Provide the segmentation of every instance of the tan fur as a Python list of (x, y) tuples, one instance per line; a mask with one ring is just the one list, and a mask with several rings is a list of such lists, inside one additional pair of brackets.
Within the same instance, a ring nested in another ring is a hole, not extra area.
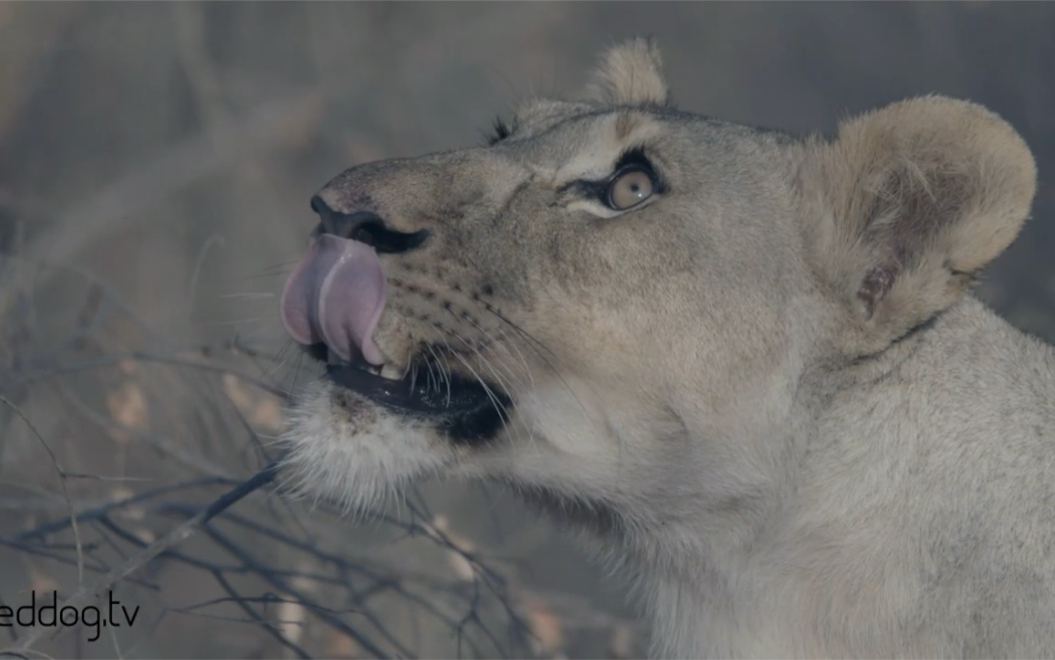
[(899, 102), (842, 124), (836, 143), (812, 143), (806, 188), (818, 196), (819, 213), (828, 217), (811, 242), (817, 260), (825, 260), (828, 282), (850, 301), (856, 298), (868, 273), (880, 268), (896, 274), (894, 285), (872, 309), (861, 310), (861, 315), (878, 348), (959, 298), (975, 274), (1014, 240), (1035, 194), (1036, 169), (1027, 146), (1008, 124), (980, 106), (963, 101), (933, 96)]
[[(508, 424), (493, 438), (457, 444), (427, 419), (403, 417), (320, 380), (303, 393), (288, 430), (289, 467), (305, 493), (335, 498), (360, 511), (403, 484), (432, 475), (500, 480), (598, 543), (602, 555), (632, 579), (653, 623), (653, 654), (680, 657), (1053, 657), (1055, 649), (1055, 351), (1007, 325), (966, 292), (968, 285), (1014, 238), (1029, 213), (1037, 173), (1029, 150), (1008, 123), (975, 104), (937, 97), (907, 100), (844, 122), (835, 139), (801, 139), (671, 111), (654, 46), (636, 40), (607, 54), (590, 104), (538, 99), (519, 108), (514, 135), (492, 146), (358, 166), (333, 179), (319, 195), (338, 211), (371, 210), (397, 231), (430, 230), (429, 242), (407, 253), (381, 255), (391, 297), (374, 338), (390, 365), (402, 369), (425, 347), (446, 347), (441, 366), (419, 375), (442, 389), (447, 371), (485, 380), (515, 401)], [(624, 150), (640, 147), (665, 182), (663, 191), (628, 211), (610, 210), (574, 181), (605, 179)]]
[(602, 63), (588, 89), (589, 99), (603, 105), (665, 105), (668, 100), (668, 89), (662, 73), (662, 59), (657, 45), (650, 39), (639, 38), (624, 43), (605, 52), (602, 58)]

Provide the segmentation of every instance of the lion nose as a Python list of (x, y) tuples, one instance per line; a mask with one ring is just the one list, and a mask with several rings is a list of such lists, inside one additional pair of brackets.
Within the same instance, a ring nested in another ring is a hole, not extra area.
[(382, 218), (372, 212), (364, 210), (347, 213), (337, 211), (331, 208), (318, 194), (311, 199), (311, 207), (320, 217), (320, 233), (329, 234), (363, 243), (372, 247), (379, 253), (401, 253), (420, 247), (430, 235), (426, 229), (410, 232), (399, 231), (389, 227)]

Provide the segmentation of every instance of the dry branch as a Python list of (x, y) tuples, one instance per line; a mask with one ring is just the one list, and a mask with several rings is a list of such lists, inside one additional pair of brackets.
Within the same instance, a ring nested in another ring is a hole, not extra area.
[[(29, 589), (48, 590), (61, 586), (60, 571), (81, 563), (87, 577), (58, 608), (95, 602), (102, 590), (137, 587), (142, 598), (160, 600), (164, 611), (144, 633), (150, 636), (166, 615), (208, 617), (225, 626), (248, 625), (260, 631), (251, 637), (265, 655), (284, 650), (291, 657), (347, 655), (362, 657), (436, 655), (438, 647), (475, 657), (555, 655), (561, 635), (580, 624), (555, 621), (541, 594), (524, 599), (525, 592), (511, 588), (506, 571), (476, 543), (455, 533), (419, 496), (405, 505), (410, 519), (378, 514), (376, 527), (400, 536), (390, 542), (411, 544), (409, 553), (354, 544), (355, 529), (338, 524), (340, 508), (320, 501), (308, 513), (286, 499), (257, 494), (256, 506), (236, 514), (225, 508), (273, 478), (274, 465), (242, 484), (229, 477), (246, 461), (244, 454), (231, 455), (233, 436), (247, 438), (245, 448), (264, 456), (271, 451), (255, 427), (274, 428), (273, 414), (255, 414), (290, 402), (286, 390), (271, 374), (282, 358), (235, 340), (209, 345), (173, 346), (145, 324), (105, 284), (96, 282), (72, 332), (45, 348), (35, 343), (30, 314), (15, 317), (14, 326), (27, 323), (17, 365), (5, 367), (0, 354), (0, 390), (24, 408), (48, 391), (57, 394), (66, 416), (86, 421), (102, 432), (90, 439), (83, 425), (75, 427), (76, 445), (63, 444), (62, 428), (51, 427), (49, 443), (66, 476), (84, 476), (69, 484), (70, 496), (37, 487), (16, 470), (0, 484), (35, 506), (10, 509), (22, 514), (23, 528), (0, 535), (0, 544), (18, 553), (33, 568), (36, 558), (50, 566), (30, 578)], [(166, 567), (179, 563), (205, 578), (196, 588), (218, 587), (223, 597), (193, 607), (165, 601), (172, 582)], [(172, 460), (154, 469), (152, 463), (92, 465), (76, 455), (77, 445), (97, 447), (93, 452), (130, 452)], [(46, 628), (25, 628), (6, 654), (37, 655), (45, 640)], [(137, 348), (124, 329), (114, 345), (111, 325), (127, 319), (150, 348)], [(221, 484), (235, 488), (207, 508), (193, 501)], [(146, 641), (121, 639), (109, 630), (114, 654)], [(77, 381), (100, 395), (94, 404), (78, 395)], [(591, 623), (580, 629), (594, 631), (611, 623), (584, 613)], [(446, 638), (419, 640), (416, 630), (421, 627)], [(226, 427), (195, 419), (204, 414), (222, 418)], [(80, 647), (66, 647), (65, 655), (80, 655)], [(189, 407), (171, 402), (187, 394)], [(83, 534), (82, 557), (77, 557), (76, 543)], [(175, 547), (200, 530), (195, 542)], [(413, 617), (415, 631), (405, 629), (408, 617)], [(185, 521), (171, 529), (173, 515)], [(77, 506), (62, 516), (71, 499)]]
[[(82, 586), (58, 606), (60, 610), (66, 607), (79, 608), (92, 602), (103, 592), (141, 568), (157, 556), (171, 549), (196, 533), (212, 519), (246, 496), (274, 480), (277, 470), (277, 465), (272, 463), (210, 504), (193, 517), (176, 527), (163, 537), (151, 544), (142, 552), (128, 559), (124, 563), (110, 571), (104, 578), (89, 586)], [(28, 633), (14, 645), (0, 652), (7, 655), (24, 656), (28, 650), (46, 634), (44, 627), (37, 627)]]

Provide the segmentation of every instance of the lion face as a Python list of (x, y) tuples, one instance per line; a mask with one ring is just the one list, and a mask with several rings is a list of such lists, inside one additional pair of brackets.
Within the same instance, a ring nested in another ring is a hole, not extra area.
[[(749, 500), (775, 487), (772, 469), (792, 448), (780, 439), (809, 420), (795, 414), (801, 383), (818, 370), (880, 352), (959, 297), (971, 274), (1006, 246), (1024, 217), (1032, 194), (1029, 156), (1005, 187), (974, 185), (973, 177), (1009, 171), (1000, 154), (980, 141), (955, 149), (959, 128), (930, 132), (931, 124), (958, 122), (1007, 146), (1009, 127), (977, 107), (939, 99), (910, 102), (847, 125), (839, 140), (802, 139), (680, 112), (668, 105), (655, 49), (638, 40), (609, 52), (588, 102), (537, 100), (524, 105), (488, 146), (356, 166), (331, 180), (311, 201), (320, 218), (311, 246), (286, 283), (281, 310), (286, 329), (326, 370), (301, 396), (289, 423), (290, 462), (305, 489), (361, 507), (426, 474), (507, 480), (560, 512), (579, 511), (598, 529), (654, 527), (688, 519), (701, 510)], [(1007, 223), (976, 229), (974, 217)]]
[[(770, 387), (772, 355), (790, 353), (777, 328), (798, 275), (775, 257), (795, 243), (789, 205), (779, 198), (788, 160), (781, 154), (786, 137), (677, 112), (652, 87), (631, 98), (582, 103), (538, 100), (519, 109), (510, 129), (502, 127), (487, 147), (356, 166), (333, 179), (311, 201), (320, 218), (311, 247), (292, 273), (282, 297), (282, 316), (290, 335), (326, 366), (326, 375), (306, 391), (294, 413), (289, 438), (305, 486), (360, 506), (426, 472), (496, 477), (618, 511), (619, 500), (669, 488), (664, 463), (693, 451), (683, 413), (698, 405), (690, 391), (702, 387), (718, 391), (706, 402), (720, 417), (744, 389)], [(651, 51), (641, 67), (658, 77), (658, 62)], [(767, 296), (758, 295), (755, 279), (765, 278)]]

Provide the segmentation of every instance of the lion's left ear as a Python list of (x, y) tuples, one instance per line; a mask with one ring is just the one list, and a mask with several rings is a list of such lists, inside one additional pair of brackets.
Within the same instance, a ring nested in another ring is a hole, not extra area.
[(902, 101), (842, 123), (836, 140), (810, 143), (803, 166), (804, 199), (814, 201), (807, 210), (809, 230), (807, 244), (814, 267), (845, 306), (861, 347), (877, 350), (954, 303), (980, 271), (1012, 242), (1029, 213), (1036, 186), (1036, 167), (1029, 149), (1010, 124), (975, 103), (934, 96)]
[(603, 54), (600, 65), (587, 89), (587, 96), (591, 101), (607, 105), (666, 105), (668, 101), (668, 89), (662, 73), (662, 60), (657, 46), (653, 40), (639, 37), (616, 45)]

